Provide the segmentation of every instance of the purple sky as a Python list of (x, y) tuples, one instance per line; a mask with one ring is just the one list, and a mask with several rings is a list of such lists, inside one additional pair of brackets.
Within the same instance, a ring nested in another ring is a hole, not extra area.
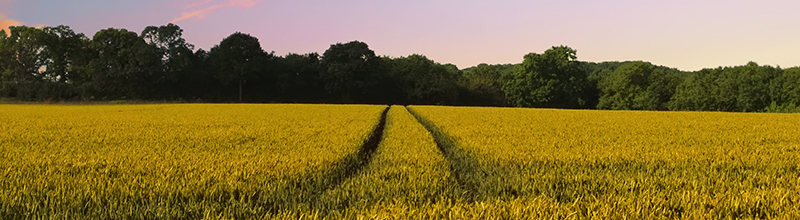
[(198, 48), (208, 49), (236, 31), (251, 34), (259, 39), (264, 49), (282, 55), (289, 53), (323, 52), (333, 43), (357, 40), (366, 42), (377, 54), (395, 57), (422, 54), (440, 63), (452, 63), (462, 68), (484, 63), (519, 63), (528, 52), (540, 53), (552, 46), (566, 45), (578, 50), (578, 60), (601, 61), (643, 60), (684, 70), (696, 70), (707, 67), (742, 65), (752, 60), (762, 65), (800, 66), (800, 1), (764, 0), (760, 1), (720, 0), (567, 0), (557, 1), (519, 0), (478, 1), (472, 0), (382, 1), (348, 0), (333, 1), (327, 0), (143, 0), (133, 1), (111, 0), (0, 0), (0, 25), (19, 24), (31, 26), (64, 24), (91, 37), (95, 32), (108, 27), (123, 28), (139, 33), (148, 25), (162, 25), (172, 22), (184, 28), (184, 37)]

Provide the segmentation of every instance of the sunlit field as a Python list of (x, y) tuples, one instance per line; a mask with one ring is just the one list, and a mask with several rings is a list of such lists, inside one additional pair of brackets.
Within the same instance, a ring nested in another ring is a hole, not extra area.
[(134, 105), (80, 106), (2, 105), (0, 111), (0, 173), (0, 219), (19, 218), (105, 218), (109, 219), (200, 218), (248, 218), (264, 216), (284, 210), (307, 210), (307, 201), (314, 200), (327, 189), (338, 184), (359, 161), (356, 156), (378, 122), (386, 106), (310, 105)]
[(800, 115), (751, 113), (614, 111), (466, 107), (346, 105), (240, 104), (154, 104), (146, 105), (0, 105), (0, 219), (426, 219), (677, 219), (800, 218)]
[[(559, 212), (545, 214), (565, 218), (573, 216), (611, 218), (693, 218), (800, 218), (800, 164), (800, 115), (702, 112), (601, 111), (503, 108), (479, 108), (415, 106), (411, 108), (434, 133), (454, 165), (452, 169), (460, 174), (458, 180), (470, 201), (510, 201), (506, 206), (542, 207)], [(530, 199), (539, 199), (531, 204)]]

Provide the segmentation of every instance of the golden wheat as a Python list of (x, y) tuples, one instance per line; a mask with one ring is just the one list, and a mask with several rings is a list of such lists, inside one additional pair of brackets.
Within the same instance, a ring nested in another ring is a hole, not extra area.
[(0, 105), (0, 214), (3, 219), (155, 219), (242, 219), (263, 218), (286, 219), (544, 219), (719, 219), (762, 218), (795, 219), (800, 217), (800, 120), (799, 115), (698, 112), (650, 112), (413, 106), (407, 109), (394, 105), (386, 116), (385, 129), (379, 143), (373, 141), (380, 133), (381, 115), (386, 106), (346, 105), (257, 105), (171, 104), (167, 105), (57, 106), (35, 105)]
[(569, 210), (573, 217), (628, 218), (800, 218), (800, 166), (797, 162), (800, 157), (800, 115), (782, 114), (757, 114), (702, 112), (654, 112), (487, 108), (413, 106), (409, 109), (421, 117), (440, 139), (444, 139), (453, 154), (460, 154), (453, 162), (474, 194), (474, 200), (487, 202), (539, 198), (543, 201), (555, 201), (561, 209)]
[(362, 214), (363, 210), (372, 209), (376, 207), (391, 207), (402, 206), (419, 211), (420, 207), (450, 199), (456, 194), (457, 183), (451, 176), (449, 169), (449, 164), (437, 148), (430, 133), (411, 116), (403, 106), (392, 106), (388, 112), (385, 131), (383, 137), (372, 158), (364, 169), (355, 176), (346, 181), (340, 186), (325, 193), (321, 198), (320, 208), (330, 210), (345, 209), (341, 212), (333, 215)]
[(377, 124), (384, 106), (324, 105), (204, 105), (138, 105), (82, 106), (8, 105), (0, 106), (0, 185), (0, 215), (9, 218), (142, 218), (247, 218), (266, 215), (296, 208), (331, 185), (333, 180), (352, 159)]

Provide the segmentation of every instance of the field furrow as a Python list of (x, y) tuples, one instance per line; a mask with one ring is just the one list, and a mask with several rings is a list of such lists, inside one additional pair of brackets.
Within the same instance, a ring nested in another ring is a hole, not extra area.
[(251, 218), (295, 210), (310, 210), (310, 202), (326, 190), (337, 185), (361, 163), (363, 148), (378, 125), (385, 106), (345, 105), (180, 105), (53, 106), (37, 105), (0, 105), (0, 190), (0, 219), (37, 218), (145, 219), (166, 218)]
[(375, 216), (382, 216), (386, 217), (412, 214), (416, 212), (425, 212), (422, 208), (440, 203), (447, 204), (460, 193), (457, 184), (449, 172), (449, 164), (439, 151), (431, 136), (406, 110), (404, 106), (392, 106), (388, 113), (385, 133), (372, 158), (363, 170), (337, 187), (324, 193), (317, 205), (317, 209), (330, 211), (329, 215), (345, 218), (351, 218)]

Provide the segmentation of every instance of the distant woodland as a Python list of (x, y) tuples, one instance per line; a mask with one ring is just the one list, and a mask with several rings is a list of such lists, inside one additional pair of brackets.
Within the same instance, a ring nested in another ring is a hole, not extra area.
[(334, 43), (323, 53), (276, 55), (263, 49), (258, 39), (248, 34), (233, 33), (208, 51), (196, 49), (182, 37), (183, 30), (175, 24), (162, 26), (148, 26), (140, 33), (114, 28), (100, 30), (91, 39), (64, 26), (36, 28), (24, 26), (10, 27), (10, 34), (0, 30), (0, 99), (7, 101), (30, 102), (82, 102), (130, 100), (164, 102), (332, 103), (498, 106), (586, 109), (721, 111), (744, 112), (800, 112), (800, 67), (787, 68), (764, 66), (751, 62), (741, 66), (710, 68), (689, 72), (641, 61), (609, 62), (598, 63), (578, 61), (576, 50), (566, 46), (555, 46), (543, 52), (524, 55), (521, 64), (482, 65), (461, 69), (451, 64), (442, 64), (418, 54), (401, 57), (378, 56), (363, 42)]

